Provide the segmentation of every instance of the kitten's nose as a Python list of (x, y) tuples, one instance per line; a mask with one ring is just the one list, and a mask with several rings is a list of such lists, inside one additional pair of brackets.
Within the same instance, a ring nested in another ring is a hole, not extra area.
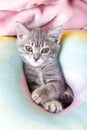
[(41, 54), (37, 53), (33, 55), (33, 57), (35, 61), (39, 60), (40, 56), (40, 55)]

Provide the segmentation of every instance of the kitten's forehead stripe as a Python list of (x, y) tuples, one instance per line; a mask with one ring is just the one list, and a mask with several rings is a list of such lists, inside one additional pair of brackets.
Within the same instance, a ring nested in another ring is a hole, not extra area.
[(32, 32), (33, 36), (33, 38), (35, 41), (35, 46), (38, 47), (42, 46), (43, 48), (44, 44), (45, 34), (42, 30), (38, 29), (37, 29)]
[(33, 47), (33, 42), (31, 43), (32, 45)]

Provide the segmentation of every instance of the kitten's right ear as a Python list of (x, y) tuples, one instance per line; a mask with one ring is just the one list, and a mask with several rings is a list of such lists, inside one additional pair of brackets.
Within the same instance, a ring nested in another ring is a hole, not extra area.
[(18, 22), (16, 22), (15, 27), (16, 32), (17, 34), (17, 38), (23, 39), (24, 38), (32, 34), (30, 32), (22, 23)]

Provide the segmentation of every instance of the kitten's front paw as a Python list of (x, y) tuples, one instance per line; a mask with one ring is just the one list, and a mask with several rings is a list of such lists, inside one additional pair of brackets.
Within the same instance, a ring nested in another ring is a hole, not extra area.
[(54, 101), (50, 101), (43, 104), (44, 109), (45, 109), (50, 112), (54, 113), (61, 112), (63, 109), (62, 105), (59, 101), (53, 100)]
[(67, 103), (72, 103), (74, 98), (73, 94), (69, 92), (64, 92), (64, 93), (61, 97), (62, 100)]
[(43, 88), (39, 88), (35, 90), (32, 94), (32, 98), (34, 102), (38, 104), (42, 104), (46, 102), (48, 98), (46, 97), (48, 97), (47, 94)]

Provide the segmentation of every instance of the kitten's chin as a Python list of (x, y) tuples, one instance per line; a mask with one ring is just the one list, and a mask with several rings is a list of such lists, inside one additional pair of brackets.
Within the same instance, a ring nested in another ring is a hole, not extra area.
[(27, 57), (27, 61), (31, 66), (35, 67), (39, 67), (43, 65), (44, 64), (43, 60), (39, 59), (41, 60), (36, 61), (32, 59), (28, 59)]
[(38, 67), (42, 66), (43, 63), (36, 61), (38, 62), (30, 62), (32, 63), (29, 62), (30, 65), (34, 67)]

